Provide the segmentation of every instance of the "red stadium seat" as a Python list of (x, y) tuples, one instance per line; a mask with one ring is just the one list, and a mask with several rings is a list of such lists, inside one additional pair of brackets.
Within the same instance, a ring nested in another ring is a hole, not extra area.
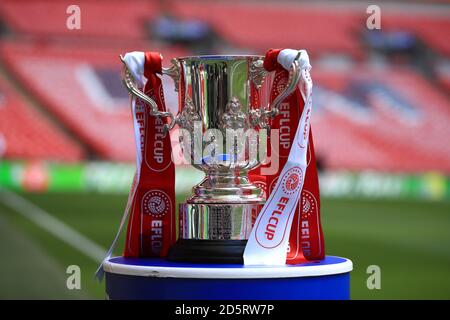
[(77, 161), (84, 158), (84, 154), (81, 148), (74, 142), (65, 136), (58, 128), (30, 106), (0, 77), (0, 136), (2, 143), (0, 158), (3, 157), (10, 159), (29, 159), (44, 160), (67, 161)]
[(435, 12), (433, 13), (416, 12), (413, 14), (410, 12), (406, 13), (399, 11), (398, 13), (391, 12), (382, 15), (382, 26), (383, 30), (404, 30), (412, 32), (421, 38), (421, 40), (438, 53), (448, 56), (450, 55), (450, 43), (448, 40), (448, 30), (450, 30), (450, 18), (444, 13)]
[(262, 51), (268, 50), (268, 44), (272, 47), (283, 47), (306, 48), (314, 53), (345, 53), (357, 56), (362, 55), (362, 49), (357, 38), (357, 33), (361, 27), (360, 12), (336, 8), (328, 11), (318, 7), (294, 4), (290, 4), (251, 2), (237, 2), (232, 5), (226, 2), (192, 2), (187, 5), (183, 0), (172, 1), (172, 9), (175, 15), (183, 19), (198, 19), (209, 22), (225, 39), (236, 46)]
[[(64, 46), (26, 45), (11, 43), (3, 43), (1, 53), (10, 68), (29, 90), (57, 117), (86, 144), (102, 158), (120, 161), (133, 161), (135, 153), (128, 95), (120, 80), (121, 64), (117, 56), (127, 51), (126, 47), (120, 49), (99, 50), (90, 46)], [(165, 61), (169, 62), (172, 56), (185, 55), (185, 52), (173, 49), (165, 55)], [(145, 46), (135, 45), (132, 49), (139, 50), (146, 50)], [(173, 86), (170, 79), (164, 78)]]
[[(324, 157), (325, 163), (332, 169), (369, 169), (389, 171), (405, 171), (410, 172), (436, 170), (450, 173), (450, 145), (445, 137), (450, 137), (450, 109), (447, 97), (417, 74), (411, 71), (395, 69), (383, 71), (355, 69), (350, 73), (315, 69), (313, 74), (315, 79), (315, 86), (331, 89), (345, 97), (345, 86), (350, 82), (367, 82), (372, 89), (367, 92), (367, 109), (359, 117), (356, 109), (346, 109), (345, 104), (350, 105), (352, 101), (351, 97), (343, 103), (336, 104), (336, 100), (320, 101), (323, 94), (315, 96), (317, 110), (313, 119), (313, 123), (318, 153)], [(389, 93), (381, 91), (380, 87), (385, 86), (404, 101), (396, 102), (389, 97)], [(412, 110), (399, 110), (397, 103), (411, 105)], [(338, 82), (340, 87), (335, 86)]]
[[(143, 27), (144, 22), (155, 15), (157, 7), (156, 2), (140, 0), (134, 1), (123, 1), (119, 0), (97, 1), (82, 0), (73, 2), (67, 1), (43, 0), (36, 1), (32, 0), (24, 0), (20, 1), (12, 0), (2, 0), (0, 3), (0, 14), (14, 32), (42, 36), (62, 36), (71, 38), (83, 36), (92, 37), (108, 37), (116, 40), (121, 38), (132, 39), (141, 39), (145, 37), (145, 30)], [(66, 13), (67, 6), (77, 4), (81, 10), (81, 29), (77, 30), (69, 30), (66, 26), (66, 21), (70, 14)]]

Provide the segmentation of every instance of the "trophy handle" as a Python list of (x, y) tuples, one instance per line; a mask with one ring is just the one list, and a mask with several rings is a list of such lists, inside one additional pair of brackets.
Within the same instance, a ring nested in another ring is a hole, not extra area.
[[(289, 73), (289, 78), (284, 91), (279, 94), (272, 102), (267, 110), (265, 109), (253, 110), (252, 114), (253, 116), (253, 124), (258, 125), (264, 128), (269, 128), (267, 122), (268, 118), (272, 118), (279, 114), (279, 110), (278, 108), (281, 102), (291, 94), (296, 88), (300, 80), (301, 76), (301, 69), (299, 64), (300, 50), (292, 65), (292, 69)], [(258, 88), (260, 87), (264, 78), (267, 73), (263, 66), (263, 60), (256, 60), (253, 65), (251, 71), (253, 74), (253, 80), (255, 84)]]
[(300, 52), (292, 64), (292, 69), (289, 73), (289, 78), (284, 91), (279, 94), (273, 101), (269, 106), (269, 110), (265, 110), (268, 116), (272, 117), (277, 116), (279, 112), (278, 106), (297, 88), (299, 81), (301, 77), (301, 71), (298, 60), (300, 56)]
[[(135, 81), (132, 75), (125, 62), (124, 57), (120, 54), (120, 59), (124, 65), (124, 75), (123, 82), (129, 93), (138, 98), (149, 104), (151, 108), (150, 115), (158, 117), (166, 117), (170, 119), (169, 123), (165, 124), (164, 127), (165, 132), (167, 132), (173, 128), (176, 123), (174, 115), (168, 111), (163, 112), (158, 110), (158, 106), (156, 102), (150, 97), (144, 93), (136, 86)], [(179, 91), (177, 86), (179, 78), (179, 67), (175, 59), (172, 59), (172, 66), (169, 68), (163, 68), (162, 73), (169, 76), (174, 80), (175, 84), (175, 91)]]

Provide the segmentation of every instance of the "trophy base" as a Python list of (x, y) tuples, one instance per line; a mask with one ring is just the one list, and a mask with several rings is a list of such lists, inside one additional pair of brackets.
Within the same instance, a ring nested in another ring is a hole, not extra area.
[(116, 257), (107, 259), (103, 263), (105, 278), (107, 299), (116, 300), (245, 300), (323, 300), (350, 299), (350, 272), (353, 266), (350, 260), (343, 258), (331, 256), (326, 256), (324, 260), (318, 261), (310, 261), (296, 265), (270, 266), (243, 266), (239, 264), (220, 264), (214, 265), (208, 264), (180, 262), (172, 262), (162, 258), (132, 258)]
[(254, 222), (259, 212), (263, 206), (263, 202), (246, 203), (181, 203), (179, 209), (180, 216), (179, 223), (180, 238), (170, 249), (168, 255), (168, 260), (180, 262), (212, 263), (233, 264), (242, 264), (244, 250)]
[(206, 263), (237, 264), (243, 264), (243, 254), (247, 240), (208, 240), (186, 239), (179, 239), (170, 249), (167, 259), (171, 261), (183, 262)]

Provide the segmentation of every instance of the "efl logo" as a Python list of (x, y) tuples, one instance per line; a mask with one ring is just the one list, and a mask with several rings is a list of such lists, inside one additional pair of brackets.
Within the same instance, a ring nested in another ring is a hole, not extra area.
[(286, 102), (284, 102), (280, 104), (279, 111), (280, 116), (279, 118), (280, 146), (286, 150), (290, 150), (291, 144), (291, 130), (290, 123), (291, 115), (290, 104)]
[(290, 169), (289, 169), (283, 177), (281, 184), (283, 190), (287, 195), (291, 195), (299, 191), (299, 189), (301, 182), (303, 178), (302, 170), (298, 167), (294, 167)]
[(302, 193), (302, 210), (301, 215), (302, 219), (307, 219), (316, 214), (317, 214), (316, 210), (317, 206), (315, 197), (314, 196), (311, 192), (304, 190)]
[[(147, 148), (145, 152), (145, 162), (152, 171), (161, 172), (167, 169), (172, 162), (171, 154), (165, 150), (166, 147), (164, 139), (170, 139), (166, 134), (164, 130), (165, 122), (164, 118), (151, 116), (150, 113), (151, 107), (147, 104), (145, 104), (148, 124), (148, 129), (152, 128), (153, 132), (147, 132), (145, 138), (145, 144)], [(163, 104), (163, 99), (162, 86), (156, 93), (154, 89), (150, 89), (146, 91), (146, 94), (154, 100), (158, 101), (160, 98)], [(148, 142), (147, 143), (148, 135), (153, 134), (151, 139), (152, 143)]]
[(137, 130), (139, 135), (139, 141), (141, 153), (142, 156), (144, 154), (145, 140), (145, 129), (146, 125), (145, 116), (145, 103), (141, 100), (136, 98), (135, 103), (135, 116), (136, 126), (135, 130)]
[[(269, 249), (277, 247), (281, 244), (286, 234), (287, 223), (296, 206), (295, 200), (302, 184), (303, 177), (303, 173), (300, 167), (295, 166), (286, 171), (283, 175), (280, 183), (273, 192), (276, 196), (269, 200), (267, 209), (263, 212), (260, 220), (256, 228), (255, 237), (259, 245), (265, 248)], [(279, 188), (282, 188), (283, 193), (279, 195)]]
[(265, 182), (261, 181), (254, 181), (253, 184), (262, 190), (261, 198), (262, 196), (265, 200), (267, 197), (267, 186)]
[(158, 190), (149, 190), (144, 196), (142, 202), (142, 207), (144, 214), (148, 214), (155, 218), (160, 218), (171, 211), (171, 200), (165, 192)]
[[(282, 239), (278, 241), (273, 245), (269, 245), (276, 237), (278, 234), (279, 239), (280, 231), (277, 232), (277, 228), (280, 220), (284, 220), (282, 216), (285, 214), (286, 205), (288, 204), (290, 198), (285, 197), (281, 197), (279, 201), (278, 201), (276, 205), (276, 209), (272, 211), (271, 215), (268, 220), (265, 224), (265, 229), (264, 231), (265, 239), (263, 239), (262, 243), (258, 242), (260, 245), (266, 248), (272, 248), (276, 247), (280, 244)], [(268, 245), (264, 245), (264, 243), (269, 243)], [(258, 240), (258, 236), (256, 239)], [(284, 232), (283, 235), (284, 237)]]
[(275, 96), (277, 96), (282, 92), (284, 91), (287, 84), (288, 80), (285, 76), (285, 73), (283, 72), (278, 72), (273, 82), (273, 87), (275, 91)]
[(312, 219), (317, 219), (318, 215), (317, 208), (317, 202), (314, 196), (310, 191), (304, 190), (302, 193), (302, 205), (301, 216), (300, 231), (301, 237), (300, 242), (300, 246), (302, 249), (304, 257), (310, 257), (312, 253), (312, 246), (310, 237), (311, 233), (311, 225)]

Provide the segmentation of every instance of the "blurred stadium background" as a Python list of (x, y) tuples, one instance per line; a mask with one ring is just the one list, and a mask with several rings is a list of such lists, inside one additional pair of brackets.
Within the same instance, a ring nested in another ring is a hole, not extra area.
[[(103, 285), (94, 281), (93, 274), (116, 232), (125, 204), (134, 168), (134, 144), (127, 92), (121, 83), (119, 55), (129, 51), (161, 50), (167, 63), (171, 57), (194, 54), (264, 53), (269, 47), (307, 48), (312, 60), (315, 85), (313, 127), (321, 169), (322, 219), (328, 253), (353, 259), (352, 299), (450, 298), (450, 7), (447, 1), (378, 1), (381, 11), (381, 30), (367, 30), (366, 25), (368, 3), (361, 1), (199, 1), (39, 0), (1, 0), (0, 9), (0, 298), (104, 298)], [(178, 200), (183, 200), (200, 175), (188, 168), (179, 168), (177, 175)], [(66, 267), (77, 264), (82, 270), (82, 290), (66, 289)], [(382, 290), (368, 290), (366, 267), (377, 264), (381, 269)], [(81, 30), (68, 30), (66, 8), (73, 3), (81, 8)], [(176, 109), (174, 92), (166, 90), (168, 106)]]

